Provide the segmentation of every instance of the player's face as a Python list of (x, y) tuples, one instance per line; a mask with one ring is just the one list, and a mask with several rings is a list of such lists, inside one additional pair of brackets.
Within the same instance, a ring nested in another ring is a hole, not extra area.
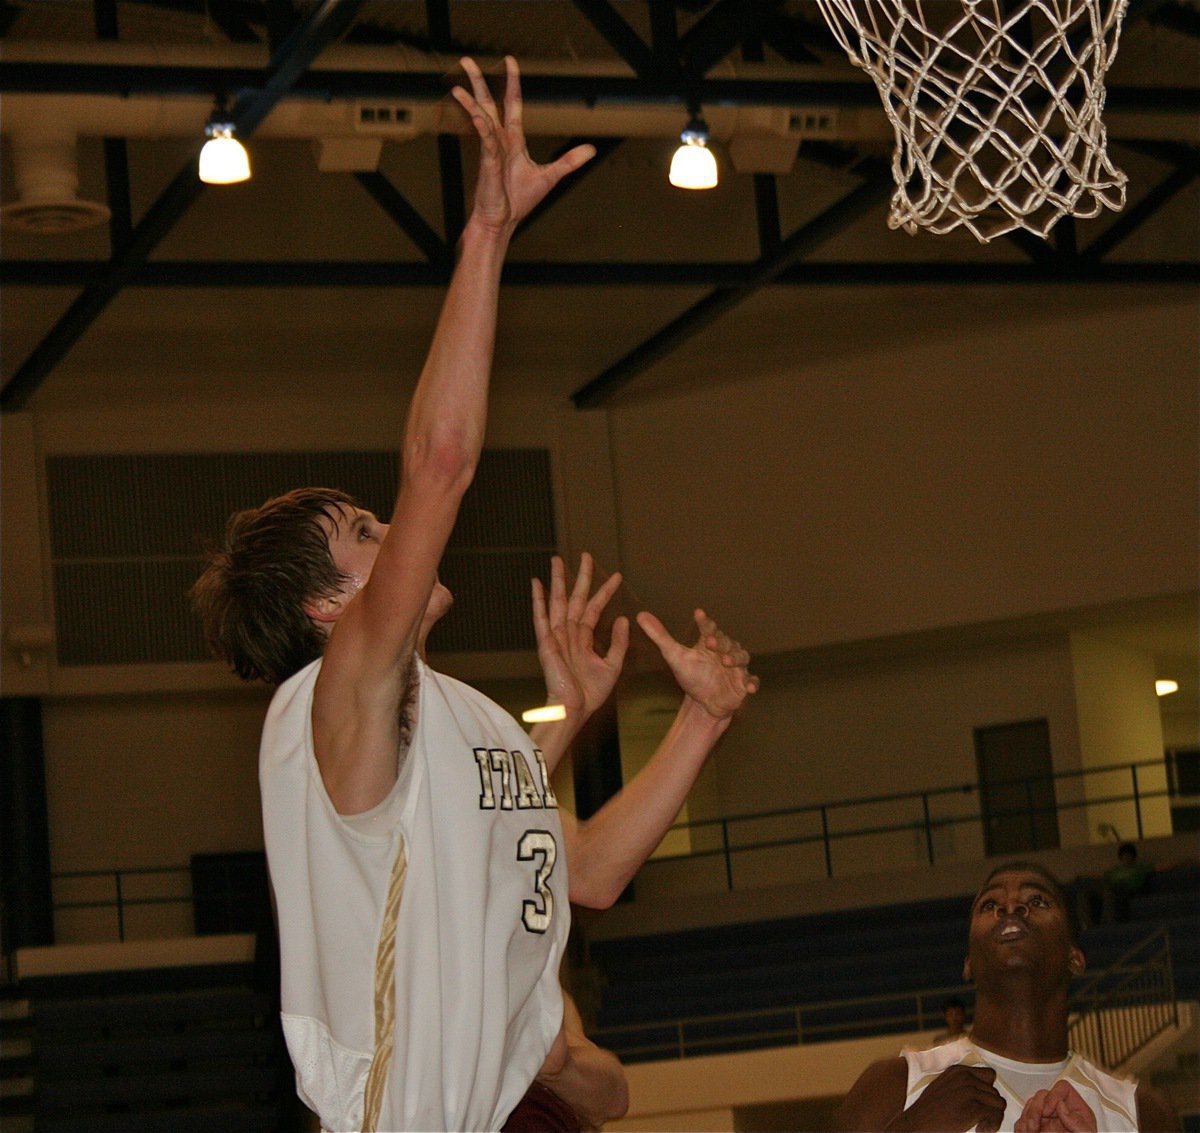
[(368, 511), (346, 507), (331, 516), (326, 528), (331, 556), (336, 567), (348, 580), (347, 587), (354, 590), (360, 589), (369, 577), (380, 548), (390, 528)]
[(1002, 970), (1044, 970), (1047, 974), (1082, 970), (1082, 954), (1071, 944), (1068, 914), (1054, 888), (1034, 871), (1016, 870), (996, 874), (977, 895), (973, 906), (969, 937), (969, 964), (976, 977), (995, 966)]
[[(350, 597), (365, 585), (371, 573), (383, 542), (390, 530), (390, 525), (382, 522), (371, 512), (347, 507), (332, 515), (326, 526), (331, 556), (336, 567), (347, 579), (345, 590)], [(423, 626), (425, 631), (449, 609), (453, 601), (452, 593), (437, 579), (424, 615)]]

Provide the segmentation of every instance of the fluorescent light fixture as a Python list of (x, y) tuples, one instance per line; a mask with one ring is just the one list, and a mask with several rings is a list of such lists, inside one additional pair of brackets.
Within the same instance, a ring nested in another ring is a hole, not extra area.
[(199, 161), (199, 177), (204, 183), (220, 185), (238, 183), (249, 179), (251, 175), (249, 159), (245, 148), (235, 136), (234, 124), (222, 115), (219, 109), (204, 127), (207, 139), (201, 151)]
[(522, 714), (522, 722), (529, 723), (552, 722), (565, 719), (566, 714), (565, 707), (561, 704), (548, 704), (541, 707), (525, 710)]
[(680, 135), (681, 144), (673, 156), (669, 176), (670, 183), (677, 187), (696, 190), (708, 189), (716, 186), (718, 182), (717, 166), (714, 155), (708, 147), (708, 129), (704, 119), (695, 114)]
[(1177, 692), (1179, 688), (1178, 682), (1172, 679), (1158, 679), (1155, 683), (1155, 688), (1156, 694), (1160, 697), (1166, 696)]

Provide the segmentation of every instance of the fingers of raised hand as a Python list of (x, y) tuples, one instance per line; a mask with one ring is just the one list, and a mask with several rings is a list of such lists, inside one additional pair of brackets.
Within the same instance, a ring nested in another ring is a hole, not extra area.
[(523, 98), (521, 88), (519, 68), (514, 56), (505, 56), (506, 84), (504, 95), (504, 104), (505, 108), (504, 123), (506, 128), (512, 128), (518, 131), (523, 131)]
[(596, 590), (587, 603), (582, 620), (590, 629), (594, 629), (598, 624), (601, 615), (614, 594), (621, 584), (623, 578), (618, 571), (612, 575)]
[(471, 91), (474, 101), (491, 121), (498, 121), (498, 114), (493, 97), (481, 70), (475, 61), (469, 57), (463, 57), (459, 62), (466, 73), (471, 85)]
[(622, 615), (614, 620), (612, 628), (609, 648), (604, 661), (611, 667), (620, 667), (623, 662), (629, 643), (630, 627), (628, 618)]
[(567, 608), (565, 568), (563, 561), (560, 556), (554, 555), (551, 561), (551, 584), (549, 608), (549, 618), (552, 625), (556, 627), (562, 625), (566, 618)]
[(540, 645), (550, 633), (550, 624), (545, 601), (545, 591), (540, 579), (534, 577), (531, 581), (532, 591), (532, 606), (535, 634)]
[(549, 165), (544, 168), (552, 183), (556, 183), (560, 180), (583, 166), (595, 156), (597, 151), (593, 145), (585, 143), (575, 147)]
[(639, 626), (664, 655), (672, 648), (682, 648), (656, 616), (646, 611), (638, 613), (636, 620)]
[(593, 561), (590, 554), (584, 551), (581, 555), (579, 569), (567, 608), (567, 618), (578, 622), (583, 620), (587, 606), (592, 577)]

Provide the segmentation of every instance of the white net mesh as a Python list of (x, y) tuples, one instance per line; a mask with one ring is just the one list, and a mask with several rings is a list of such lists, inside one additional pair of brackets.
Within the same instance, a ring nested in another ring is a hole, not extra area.
[(896, 182), (888, 226), (943, 234), (963, 225), (983, 243), (1019, 227), (1044, 237), (1062, 216), (1095, 217), (1103, 206), (1117, 211), (1124, 206), (1126, 176), (1108, 160), (1103, 116), (1105, 74), (1114, 57), (1127, 0), (817, 0), (828, 24), (852, 61), (873, 77), (897, 137), (892, 166)]

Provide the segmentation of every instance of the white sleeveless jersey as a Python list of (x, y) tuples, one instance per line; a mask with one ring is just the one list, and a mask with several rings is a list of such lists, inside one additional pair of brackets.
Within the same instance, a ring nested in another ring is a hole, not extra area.
[(414, 734), (393, 792), (373, 811), (348, 819), (337, 814), (323, 786), (313, 751), (310, 716), (319, 660), (289, 679), (275, 694), (264, 728), (260, 761), (265, 840), (279, 923), (283, 1025), (301, 1096), (329, 1130), (497, 1130), (536, 1076), (562, 1023), (558, 969), (569, 926), (565, 851), (556, 802), (541, 755), (514, 719), (476, 690), (418, 664), (419, 696)]
[(987, 1065), (996, 1070), (995, 1087), (1007, 1103), (1000, 1133), (1011, 1133), (1029, 1098), (1040, 1089), (1048, 1089), (1056, 1080), (1065, 1079), (1074, 1087), (1096, 1115), (1098, 1133), (1137, 1133), (1136, 1080), (1118, 1078), (1098, 1068), (1077, 1054), (1071, 1054), (1065, 1062), (1052, 1067), (1016, 1062), (996, 1055), (964, 1037), (927, 1050), (902, 1052), (908, 1064), (908, 1082), (905, 1109), (910, 1107), (934, 1078), (953, 1065)]

